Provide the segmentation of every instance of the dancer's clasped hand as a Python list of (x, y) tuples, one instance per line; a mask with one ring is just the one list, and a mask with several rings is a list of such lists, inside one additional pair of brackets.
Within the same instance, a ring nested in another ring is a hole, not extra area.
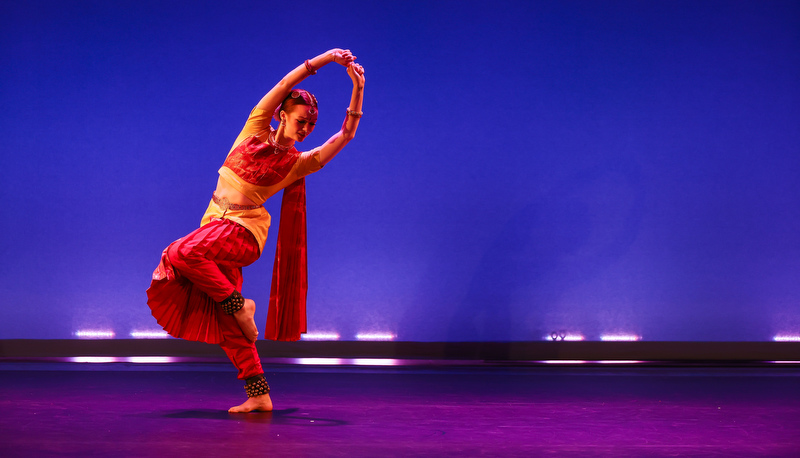
[(355, 87), (363, 87), (365, 82), (364, 69), (362, 65), (353, 62), (347, 66), (347, 73), (351, 78)]
[(356, 58), (349, 49), (342, 49), (336, 48), (330, 51), (333, 56), (333, 61), (343, 66), (347, 67), (356, 60)]

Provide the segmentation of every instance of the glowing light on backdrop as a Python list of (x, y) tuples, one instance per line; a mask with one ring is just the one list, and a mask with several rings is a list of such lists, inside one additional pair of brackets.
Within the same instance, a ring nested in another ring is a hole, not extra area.
[(774, 341), (781, 342), (800, 342), (800, 335), (776, 335), (773, 339)]
[(94, 356), (81, 356), (77, 357), (72, 357), (68, 359), (70, 362), (79, 363), (108, 363), (119, 362), (122, 360), (119, 358), (102, 356), (104, 357)]
[(539, 363), (556, 365), (561, 364), (584, 364), (588, 362), (589, 361), (581, 360), (543, 360), (541, 361), (536, 361)]
[(130, 334), (131, 337), (135, 339), (161, 339), (170, 338), (169, 334), (165, 331), (132, 331)]
[(326, 341), (335, 341), (340, 339), (340, 335), (337, 333), (308, 333), (301, 336), (301, 340)]
[(338, 358), (294, 358), (289, 361), (295, 364), (306, 365), (343, 365), (345, 360)]
[(390, 341), (395, 339), (397, 337), (393, 334), (387, 333), (360, 333), (356, 335), (356, 339), (360, 341)]
[(560, 364), (597, 364), (610, 365), (614, 364), (621, 365), (626, 365), (641, 364), (646, 361), (634, 360), (599, 360), (595, 361), (587, 360), (544, 360), (542, 361), (535, 361), (543, 364), (551, 364), (555, 365)]
[(124, 362), (135, 363), (139, 364), (140, 363), (146, 364), (153, 363), (171, 363), (179, 361), (177, 358), (164, 356), (135, 356), (123, 358)]
[(294, 358), (289, 360), (292, 364), (309, 365), (345, 365), (368, 366), (390, 366), (401, 365), (401, 361), (394, 359), (364, 358), (353, 359), (331, 358)]
[(398, 360), (394, 359), (379, 359), (363, 358), (358, 359), (353, 359), (352, 364), (360, 366), (392, 366), (399, 365), (402, 363)]
[(585, 340), (584, 336), (580, 335), (566, 335), (563, 340), (566, 341), (581, 341)]
[(600, 339), (603, 341), (614, 341), (618, 342), (623, 341), (637, 341), (641, 340), (641, 336), (635, 335), (620, 335), (614, 334), (616, 335), (602, 335)]
[(114, 331), (108, 330), (77, 330), (74, 334), (77, 338), (82, 339), (113, 339), (115, 335)]
[(177, 362), (179, 358), (160, 356), (143, 356), (121, 357), (97, 356), (80, 356), (68, 358), (68, 361), (76, 363), (114, 363), (123, 362), (140, 364), (157, 363), (168, 363)]

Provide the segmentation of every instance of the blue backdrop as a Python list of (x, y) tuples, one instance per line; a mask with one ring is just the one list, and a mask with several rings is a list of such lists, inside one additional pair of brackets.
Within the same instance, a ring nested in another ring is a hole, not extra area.
[[(540, 340), (555, 330), (592, 340), (611, 334), (637, 335), (646, 340), (769, 340), (778, 335), (800, 335), (800, 3), (794, 1), (391, 1), (223, 2), (135, 1), (3, 2), (0, 11), (0, 91), (3, 196), (0, 338), (71, 338), (80, 330), (109, 330), (124, 339), (133, 331), (159, 330), (146, 305), (144, 292), (164, 246), (197, 226), (216, 182), (216, 172), (251, 108), (288, 70), (330, 47), (350, 47), (366, 69), (365, 114), (356, 139), (324, 170), (308, 179), (309, 247), (309, 331), (338, 333), (346, 341), (363, 332), (385, 332), (412, 341), (481, 341)], [(340, 127), (352, 85), (343, 68), (331, 64), (300, 85), (317, 94), (322, 115), (304, 150), (320, 144)], [(272, 232), (262, 259), (246, 269), (244, 293), (260, 304), (256, 322), (264, 323), (276, 232)], [(266, 204), (277, 221), (279, 198)]]

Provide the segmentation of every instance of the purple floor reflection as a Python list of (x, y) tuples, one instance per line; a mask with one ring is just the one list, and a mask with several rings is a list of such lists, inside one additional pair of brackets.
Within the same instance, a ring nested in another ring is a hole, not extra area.
[(535, 456), (555, 454), (562, 456), (797, 456), (800, 449), (800, 371), (796, 368), (696, 368), (444, 367), (344, 367), (277, 366), (267, 373), (277, 411), (270, 413), (229, 415), (225, 409), (242, 401), (244, 393), (231, 368), (224, 364), (89, 364), (0, 362), (0, 455), (5, 456), (288, 456)]

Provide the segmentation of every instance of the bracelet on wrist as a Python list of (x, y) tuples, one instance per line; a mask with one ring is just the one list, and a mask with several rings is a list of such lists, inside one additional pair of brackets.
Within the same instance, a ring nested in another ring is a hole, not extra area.
[(363, 116), (363, 111), (358, 111), (350, 110), (348, 107), (346, 111), (347, 115), (347, 116), (351, 116), (357, 118), (359, 118)]
[(309, 60), (307, 58), (304, 63), (306, 69), (311, 75), (315, 75), (317, 73), (317, 69), (315, 68), (311, 65)]

